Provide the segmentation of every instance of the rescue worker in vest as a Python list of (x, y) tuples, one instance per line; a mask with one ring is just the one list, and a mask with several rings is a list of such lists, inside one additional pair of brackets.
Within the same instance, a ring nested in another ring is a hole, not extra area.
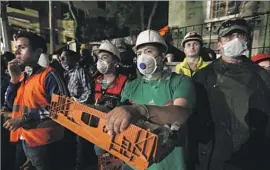
[[(120, 57), (120, 53), (117, 47), (111, 43), (110, 42), (106, 42), (100, 45), (97, 53), (98, 53), (97, 69), (102, 75), (98, 76), (95, 81), (95, 104), (98, 105), (107, 105), (105, 106), (109, 108), (107, 109), (112, 109), (117, 105), (119, 105), (121, 96), (120, 95), (125, 83), (127, 80), (127, 76), (118, 73), (117, 69), (119, 64), (121, 60)], [(111, 100), (111, 102), (106, 101), (105, 103), (104, 98), (105, 97), (112, 97), (118, 99), (116, 100)], [(117, 102), (119, 103), (114, 103)]]
[[(221, 52), (222, 56), (204, 68), (198, 71), (193, 77), (197, 83), (204, 87), (207, 94), (208, 98), (198, 99), (199, 100), (208, 100), (212, 119), (214, 123), (213, 138), (205, 143), (199, 143), (199, 148), (197, 152), (194, 156), (199, 158), (195, 163), (198, 170), (225, 170), (238, 169), (251, 170), (258, 169), (262, 170), (270, 169), (269, 164), (269, 141), (265, 142), (266, 139), (264, 135), (268, 117), (270, 113), (269, 102), (269, 91), (262, 77), (270, 82), (269, 77), (264, 69), (261, 68), (246, 57), (249, 53), (248, 44), (250, 37), (251, 29), (246, 21), (240, 17), (236, 19), (228, 20), (222, 23), (218, 30), (218, 47)], [(205, 105), (198, 109), (202, 114), (206, 113), (204, 109), (208, 106)], [(199, 135), (207, 136), (207, 133)]]
[[(114, 108), (120, 104), (121, 96), (121, 92), (127, 79), (128, 78), (124, 75), (117, 73), (117, 68), (120, 61), (120, 52), (116, 46), (109, 42), (103, 42), (100, 46), (95, 52), (98, 56), (97, 69), (101, 75), (98, 76), (94, 81), (94, 100), (95, 106), (100, 107), (105, 107), (105, 110), (110, 110)], [(80, 170), (86, 168), (88, 164), (92, 162), (97, 159), (91, 158), (88, 153), (92, 151), (93, 145), (86, 140), (80, 137), (78, 137), (77, 162), (76, 166), (77, 170)], [(97, 156), (101, 156), (105, 151), (95, 146), (95, 151)]]
[(253, 57), (252, 56), (252, 61), (256, 63), (266, 70), (267, 70), (267, 71), (270, 75), (270, 55), (266, 53), (264, 54), (258, 54)]
[[(164, 40), (158, 32), (153, 30), (145, 30), (138, 35), (135, 48), (137, 56), (137, 67), (142, 75), (134, 80), (126, 83), (121, 95), (121, 101), (123, 102), (128, 101), (134, 105), (126, 105), (117, 107), (107, 114), (106, 117), (109, 134), (113, 135), (121, 132), (126, 129), (131, 122), (135, 123), (139, 120), (143, 119), (158, 125), (167, 125), (171, 126), (173, 124), (183, 129), (188, 118), (192, 112), (193, 105), (195, 101), (195, 96), (194, 89), (191, 79), (184, 75), (178, 75), (170, 72), (169, 68), (165, 68), (165, 54), (167, 50), (167, 46)], [(161, 162), (155, 163), (148, 168), (150, 170), (157, 170), (161, 169), (166, 170), (185, 170), (185, 162), (184, 151), (182, 147), (176, 146)], [(185, 139), (184, 135), (179, 138)]]
[(203, 59), (199, 54), (203, 44), (203, 41), (201, 35), (194, 31), (187, 33), (183, 40), (181, 44), (184, 49), (184, 52), (186, 56), (184, 60), (184, 61), (177, 65), (175, 69), (176, 73), (180, 74), (184, 74), (190, 77), (192, 77), (198, 70), (203, 68), (207, 66), (208, 64), (207, 62), (203, 61)]
[[(58, 160), (55, 158), (60, 156), (58, 152), (58, 141), (62, 139), (64, 135), (64, 128), (58, 124), (52, 121), (49, 117), (49, 106), (53, 92), (54, 93), (62, 95), (67, 95), (67, 91), (65, 88), (64, 84), (56, 73), (51, 67), (44, 68), (37, 64), (41, 53), (46, 53), (46, 42), (42, 37), (30, 32), (22, 32), (17, 35), (15, 43), (16, 53), (15, 51), (16, 58), (8, 63), (8, 68), (11, 78), (9, 86), (7, 90), (6, 101), (8, 107), (12, 108), (12, 118), (6, 121), (3, 126), (10, 131), (10, 142), (16, 142), (21, 141), (25, 155), (29, 161), (36, 170), (43, 170), (60, 169), (57, 165)], [(26, 67), (29, 67), (28, 72), (22, 72)], [(51, 153), (52, 149), (55, 153)]]
[(65, 69), (64, 74), (64, 78), (70, 94), (73, 98), (75, 100), (81, 103), (85, 103), (86, 101), (87, 103), (90, 98), (91, 92), (91, 80), (89, 72), (86, 69), (79, 65), (80, 55), (77, 53), (71, 50), (64, 50), (61, 55), (61, 63), (63, 68)]

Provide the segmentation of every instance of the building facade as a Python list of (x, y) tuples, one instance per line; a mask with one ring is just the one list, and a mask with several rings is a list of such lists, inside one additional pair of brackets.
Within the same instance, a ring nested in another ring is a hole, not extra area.
[(217, 29), (222, 22), (228, 19), (238, 17), (243, 17), (248, 20), (249, 24), (253, 27), (254, 31), (252, 33), (253, 38), (252, 43), (252, 47), (251, 56), (260, 53), (270, 53), (270, 7), (269, 9), (270, 3), (269, 1), (231, 1), (227, 0), (223, 1), (218, 1), (214, 0), (208, 1), (187, 1), (169, 0), (169, 19), (168, 23), (170, 30), (172, 34), (174, 46), (175, 46), (181, 49), (180, 45), (182, 40), (186, 33), (193, 30), (196, 31), (202, 35), (205, 43), (204, 46), (209, 47), (219, 53), (216, 46), (217, 42)]
[[(29, 31), (34, 32), (43, 36), (47, 42), (49, 48), (50, 40), (49, 12), (49, 1), (22, 1), (14, 2), (10, 1), (6, 9), (7, 13), (8, 25), (8, 38), (11, 43), (11, 50), (14, 51), (14, 35), (20, 31)], [(75, 23), (72, 17), (69, 13), (69, 9), (68, 2), (52, 1), (52, 22), (54, 45), (54, 49), (58, 49), (66, 45), (66, 43), (75, 39)], [(78, 18), (82, 19), (91, 15), (91, 17), (95, 17), (106, 14), (105, 11), (99, 8), (99, 1), (86, 1), (84, 2), (73, 2)]]

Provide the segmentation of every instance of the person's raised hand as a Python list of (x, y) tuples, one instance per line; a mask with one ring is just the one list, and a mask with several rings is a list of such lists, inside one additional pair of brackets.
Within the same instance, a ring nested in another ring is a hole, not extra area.
[(9, 62), (8, 63), (8, 71), (10, 75), (11, 79), (10, 82), (14, 84), (18, 83), (20, 78), (20, 76), (22, 73), (19, 61), (16, 59), (13, 60)]

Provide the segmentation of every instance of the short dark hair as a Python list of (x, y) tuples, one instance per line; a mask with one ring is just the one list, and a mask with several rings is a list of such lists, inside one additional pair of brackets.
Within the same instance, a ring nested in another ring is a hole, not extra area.
[(42, 53), (47, 53), (47, 47), (46, 42), (44, 38), (34, 33), (30, 32), (21, 32), (16, 35), (16, 41), (19, 38), (25, 38), (29, 39), (29, 42), (33, 50), (35, 50), (39, 48), (43, 49), (42, 50)]
[(66, 49), (65, 48), (62, 52), (62, 53), (65, 52), (66, 52), (69, 57), (71, 57), (72, 61), (78, 62), (80, 59), (80, 54), (79, 53), (72, 50)]
[(72, 50), (66, 49), (65, 48), (62, 52), (62, 53), (65, 52), (70, 56), (74, 56), (77, 57), (76, 52)]

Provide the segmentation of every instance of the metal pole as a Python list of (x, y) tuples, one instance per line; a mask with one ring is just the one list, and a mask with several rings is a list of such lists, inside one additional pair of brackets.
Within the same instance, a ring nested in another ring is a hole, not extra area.
[(1, 27), (2, 37), (4, 45), (4, 51), (11, 51), (11, 46), (10, 41), (8, 35), (8, 25), (7, 10), (7, 3), (5, 2), (1, 2), (1, 14), (0, 25), (2, 25)]
[(266, 37), (268, 26), (269, 15), (270, 13), (265, 14), (267, 15), (266, 24), (266, 26), (264, 34), (264, 38), (263, 49), (263, 54), (265, 50)]
[(52, 16), (53, 10), (52, 2), (53, 1), (49, 0), (49, 22), (50, 38), (50, 53), (51, 55), (54, 51), (54, 35), (53, 24), (53, 20)]
[(201, 34), (200, 34), (203, 38), (203, 28), (204, 24), (201, 24)]
[(210, 23), (210, 35), (209, 40), (208, 47), (209, 49), (211, 45), (212, 31), (212, 23)]
[(179, 48), (179, 42), (180, 36), (179, 38), (180, 34), (180, 28), (177, 28), (177, 48)]

